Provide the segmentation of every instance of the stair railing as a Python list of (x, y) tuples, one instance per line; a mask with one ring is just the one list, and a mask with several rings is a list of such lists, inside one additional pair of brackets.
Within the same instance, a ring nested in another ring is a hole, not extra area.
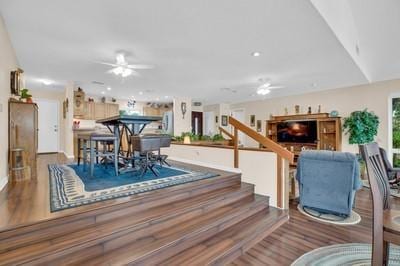
[(225, 129), (221, 127), (219, 127), (219, 130), (221, 135), (225, 134), (227, 136), (232, 140), (234, 139), (234, 137), (230, 132)]
[(236, 119), (232, 117), (229, 117), (229, 123), (233, 128), (234, 153), (234, 167), (239, 169), (239, 149), (238, 132), (240, 131), (260, 144), (267, 149), (277, 154), (277, 206), (282, 207), (283, 184), (284, 170), (288, 169), (289, 163), (293, 163), (294, 159), (294, 154), (277, 143), (270, 139), (258, 133), (254, 130)]

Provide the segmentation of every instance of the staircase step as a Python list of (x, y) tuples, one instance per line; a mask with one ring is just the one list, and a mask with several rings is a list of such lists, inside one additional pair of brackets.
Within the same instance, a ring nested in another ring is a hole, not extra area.
[(194, 197), (207, 193), (222, 189), (240, 185), (240, 175), (226, 175), (175, 186), (131, 196), (126, 198), (114, 200), (118, 203), (108, 206), (100, 206), (92, 209), (80, 211), (78, 207), (76, 211), (67, 215), (20, 226), (4, 229), (0, 231), (0, 253), (26, 245), (74, 232), (78, 230), (93, 226), (99, 223), (103, 223), (108, 221), (129, 215), (133, 215), (152, 208), (176, 202), (189, 200)]
[(268, 209), (249, 218), (237, 224), (192, 247), (159, 264), (162, 265), (224, 265), (232, 261), (243, 254), (254, 245), (266, 237), (282, 225), (289, 220), (288, 212), (271, 207), (268, 208)]
[(243, 200), (217, 209), (198, 216), (171, 227), (154, 232), (150, 235), (127, 244), (116, 249), (111, 245), (104, 244), (105, 255), (84, 261), (78, 261), (77, 264), (84, 265), (124, 265), (128, 264), (151, 265), (159, 263), (183, 251), (240, 222), (245, 219), (265, 210), (268, 208), (268, 197), (256, 196), (249, 200)]
[(14, 242), (8, 243), (12, 248), (5, 249), (7, 243), (2, 241), (0, 242), (3, 249), (0, 265), (7, 264), (27, 263), (34, 264), (44, 264), (56, 261), (63, 263), (71, 263), (78, 258), (82, 259), (103, 254), (103, 249), (111, 249), (121, 247), (125, 242), (129, 243), (138, 239), (150, 237), (153, 233), (199, 216), (206, 215), (217, 210), (222, 209), (247, 199), (252, 198), (254, 186), (243, 182), (242, 184), (223, 188), (188, 198), (183, 201), (182, 200), (151, 208), (140, 212), (130, 213), (124, 216), (119, 215), (113, 219), (107, 219), (101, 220), (97, 223), (62, 235), (57, 234), (53, 237), (49, 237), (38, 242), (33, 242), (23, 243), (23, 238), (14, 239)]

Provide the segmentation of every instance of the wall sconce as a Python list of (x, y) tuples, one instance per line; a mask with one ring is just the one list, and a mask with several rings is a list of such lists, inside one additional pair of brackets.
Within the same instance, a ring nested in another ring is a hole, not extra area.
[(187, 110), (186, 102), (182, 102), (181, 105), (181, 111), (183, 116), (183, 120), (185, 118), (185, 114)]

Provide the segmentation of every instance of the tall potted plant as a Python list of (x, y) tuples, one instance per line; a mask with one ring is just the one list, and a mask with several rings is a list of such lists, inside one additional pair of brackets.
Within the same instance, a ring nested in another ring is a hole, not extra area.
[(367, 143), (372, 142), (377, 134), (379, 123), (379, 118), (373, 112), (369, 112), (366, 108), (362, 111), (355, 111), (350, 114), (350, 116), (344, 119), (343, 130), (344, 128), (345, 133), (349, 135), (349, 144), (363, 144)]
[[(349, 135), (349, 143), (352, 144), (358, 144), (358, 145), (372, 142), (377, 134), (379, 124), (379, 120), (378, 116), (373, 113), (375, 112), (369, 112), (366, 108), (362, 111), (355, 111), (351, 113), (349, 117), (344, 118), (344, 122), (343, 127), (344, 132)], [(359, 157), (360, 167), (362, 178), (365, 179), (365, 164), (360, 155)]]

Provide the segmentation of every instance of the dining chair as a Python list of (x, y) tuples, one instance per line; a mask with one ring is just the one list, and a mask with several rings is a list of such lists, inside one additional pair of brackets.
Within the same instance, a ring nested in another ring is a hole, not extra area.
[(372, 258), (372, 265), (375, 266), (388, 265), (389, 251), (390, 242), (400, 246), (400, 211), (391, 209), (390, 187), (387, 174), (378, 143), (371, 143), (360, 145), (360, 151), (366, 164), (368, 177), (370, 184), (372, 194), (373, 206), (373, 225)]

